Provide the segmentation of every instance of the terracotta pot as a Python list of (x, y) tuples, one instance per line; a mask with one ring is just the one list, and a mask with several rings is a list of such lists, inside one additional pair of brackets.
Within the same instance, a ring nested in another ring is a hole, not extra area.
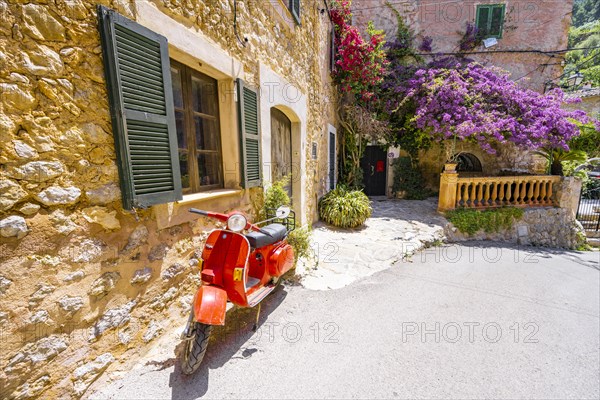
[(456, 172), (457, 163), (446, 163), (444, 169), (445, 172)]

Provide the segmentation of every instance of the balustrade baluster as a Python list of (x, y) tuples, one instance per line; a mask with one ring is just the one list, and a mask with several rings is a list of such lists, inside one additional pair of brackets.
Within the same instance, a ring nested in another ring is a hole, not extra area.
[(471, 185), (471, 191), (470, 195), (471, 201), (471, 206), (474, 207), (477, 205), (475, 204), (476, 198), (476, 188), (477, 184), (474, 182), (472, 182)]
[(528, 199), (528, 203), (529, 205), (533, 205), (534, 204), (533, 200), (534, 186), (534, 182), (536, 181), (530, 181), (527, 195)]
[(547, 205), (547, 199), (546, 195), (547, 191), (546, 190), (547, 182), (546, 180), (542, 180), (541, 183), (541, 197), (540, 201), (542, 205)]
[(499, 182), (500, 187), (499, 200), (498, 205), (500, 206), (504, 205), (505, 199), (505, 182), (501, 181), (502, 182)]
[(467, 181), (464, 186), (463, 199), (464, 197), (464, 207), (469, 207), (469, 184)]
[(539, 205), (540, 203), (540, 197), (539, 199), (540, 193), (540, 189), (541, 181), (539, 180), (535, 180), (534, 183), (535, 188), (534, 193), (534, 205)]
[(548, 199), (548, 203), (549, 205), (553, 205), (554, 204), (553, 193), (553, 182), (550, 180), (548, 183), (548, 195), (547, 193)]
[(497, 205), (498, 191), (498, 187), (499, 183), (497, 182), (495, 182), (490, 184), (493, 185), (493, 186), (491, 198), (491, 206), (495, 206)]
[(462, 186), (465, 185), (461, 182), (458, 182), (457, 187), (456, 206), (459, 207), (461, 206), (462, 194)]
[(477, 182), (477, 194), (478, 192), (477, 201), (477, 205), (478, 207), (482, 207), (484, 206), (483, 201), (483, 197), (484, 183), (482, 182)]
[(506, 197), (506, 201), (505, 203), (506, 205), (510, 205), (512, 200), (512, 183), (515, 181), (507, 181)]
[(520, 203), (518, 204), (526, 204), (525, 200), (527, 193), (527, 184), (525, 180), (522, 180), (520, 183), (521, 187), (520, 196)]
[(486, 207), (490, 205), (490, 188), (491, 182), (486, 182), (484, 183), (485, 189), (484, 200), (484, 204)]

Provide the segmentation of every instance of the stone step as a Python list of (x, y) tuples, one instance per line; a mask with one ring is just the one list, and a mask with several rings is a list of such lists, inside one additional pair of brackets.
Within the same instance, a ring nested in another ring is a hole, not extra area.
[(589, 238), (600, 238), (600, 231), (592, 230), (586, 230), (585, 233), (588, 239)]
[(587, 242), (588, 244), (589, 245), (593, 247), (600, 247), (600, 238), (588, 238)]

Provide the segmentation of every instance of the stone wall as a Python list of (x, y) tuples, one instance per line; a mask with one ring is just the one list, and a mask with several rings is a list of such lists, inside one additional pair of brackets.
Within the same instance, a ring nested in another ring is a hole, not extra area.
[[(233, 0), (195, 1), (106, 1), (70, 0), (66, 2), (9, 0), (0, 2), (0, 274), (0, 398), (68, 398), (82, 395), (94, 378), (123, 359), (135, 357), (171, 323), (185, 319), (198, 279), (198, 250), (212, 225), (203, 219), (191, 219), (159, 230), (157, 208), (131, 213), (122, 209), (96, 16), (96, 3), (102, 3), (135, 20), (140, 3), (154, 7), (187, 29), (201, 33), (227, 54), (241, 61), (248, 82), (259, 83), (259, 65), (265, 65), (299, 88), (307, 98), (307, 143), (317, 142), (324, 156), (327, 148), (326, 125), (334, 122), (334, 100), (326, 68), (329, 21), (312, 2), (303, 2), (301, 27), (291, 23), (279, 1), (238, 1), (238, 24), (241, 34), (249, 39), (246, 48), (236, 41), (232, 23)], [(306, 187), (307, 199), (305, 211), (309, 221), (316, 215), (315, 195), (323, 191), (327, 172), (326, 157), (311, 160), (309, 145), (303, 147), (308, 179)], [(237, 209), (250, 212), (256, 193), (234, 190), (228, 196), (200, 203), (204, 208), (222, 211)]]
[[(470, 54), (469, 58), (482, 63), (500, 67), (510, 72), (513, 79), (519, 79), (521, 84), (538, 91), (543, 91), (545, 82), (555, 78), (562, 73), (562, 68), (555, 57), (534, 52), (526, 53), (502, 53), (502, 51), (520, 50), (525, 51), (530, 50), (553, 51), (567, 48), (567, 33), (570, 25), (573, 6), (573, 0), (516, 1), (482, 0), (451, 1), (429, 0), (410, 0), (401, 2), (390, 1), (403, 17), (416, 36), (416, 46), (426, 35), (433, 39), (433, 52), (447, 52), (452, 53), (458, 51), (458, 44), (465, 31), (467, 21), (475, 22), (476, 6), (480, 4), (506, 4), (506, 10), (503, 36), (496, 45), (487, 49), (481, 46), (473, 50), (481, 54)], [(368, 20), (373, 20), (376, 28), (385, 30), (388, 37), (395, 37), (397, 30), (396, 15), (385, 5), (388, 0), (362, 0), (353, 2), (353, 13), (355, 22), (365, 27)]]
[[(477, 144), (471, 143), (457, 143), (456, 148), (456, 153), (462, 152), (472, 154), (481, 162), (482, 172), (478, 173), (460, 173), (459, 176), (484, 176), (517, 175), (529, 174), (534, 175), (545, 174), (547, 162), (544, 158), (533, 153), (519, 148), (509, 143), (509, 144), (495, 146), (496, 154), (489, 154), (481, 149)], [(440, 174), (444, 167), (446, 156), (442, 146), (435, 144), (429, 149), (419, 153), (419, 163), (423, 176), (425, 182), (428, 187), (435, 191), (439, 190)]]
[(471, 236), (460, 232), (452, 223), (448, 223), (444, 230), (447, 240), (451, 242), (459, 242), (477, 240), (486, 240), (507, 242), (521, 245), (552, 248), (577, 249), (586, 243), (585, 231), (575, 217), (581, 188), (581, 180), (572, 177), (563, 179), (557, 188), (556, 197), (560, 207), (540, 208), (525, 208), (523, 217), (515, 222), (510, 229), (504, 229), (497, 232), (487, 233), (482, 230)]

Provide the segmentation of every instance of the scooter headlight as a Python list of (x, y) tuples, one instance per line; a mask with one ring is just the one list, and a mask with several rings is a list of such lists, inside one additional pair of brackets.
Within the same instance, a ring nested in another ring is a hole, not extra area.
[(246, 226), (247, 224), (247, 220), (244, 215), (240, 214), (235, 214), (231, 216), (230, 216), (227, 221), (227, 225), (228, 229), (234, 232), (239, 232), (243, 230)]

